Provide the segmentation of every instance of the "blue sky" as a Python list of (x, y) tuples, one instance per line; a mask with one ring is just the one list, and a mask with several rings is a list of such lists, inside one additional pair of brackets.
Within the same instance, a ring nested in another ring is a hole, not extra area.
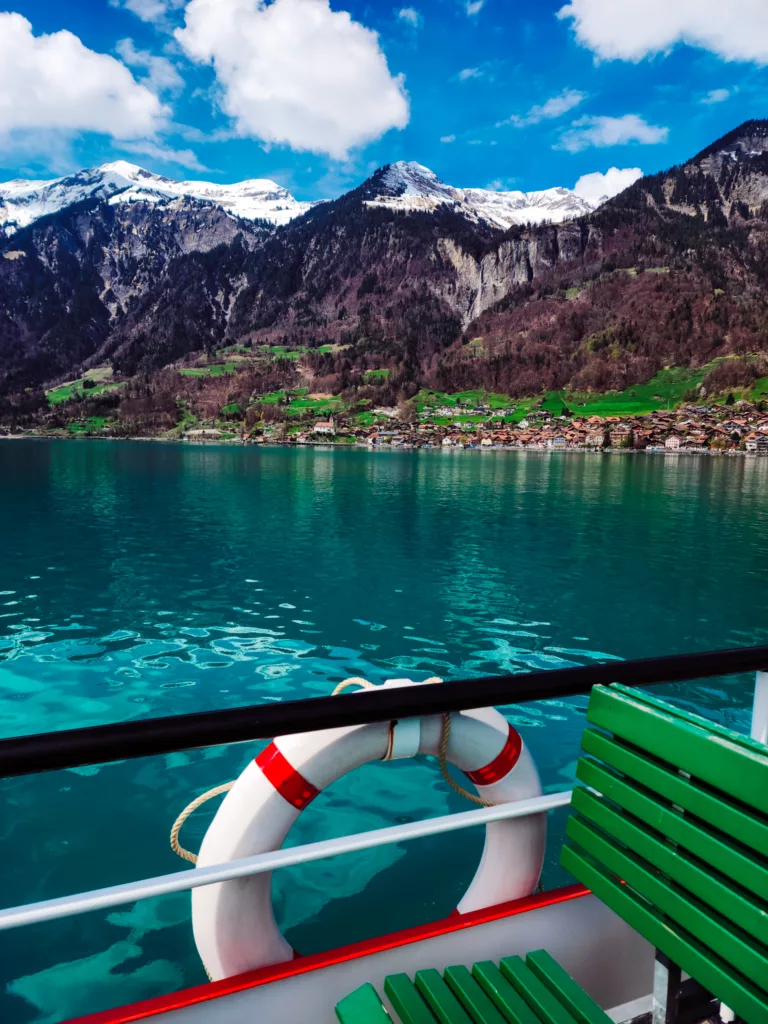
[[(768, 4), (760, 0), (577, 0), (521, 4), (514, 0), (405, 0), (406, 6), (373, 0), (140, 0), (10, 0), (9, 12), (0, 14), (0, 178), (52, 176), (122, 158), (176, 178), (203, 178), (224, 182), (259, 177), (274, 178), (301, 199), (333, 196), (358, 183), (379, 165), (404, 158), (428, 165), (444, 180), (459, 186), (531, 189), (574, 184), (585, 175), (626, 169), (609, 180), (618, 187), (635, 167), (650, 172), (680, 162), (746, 118), (768, 116)], [(606, 185), (601, 179), (587, 179), (581, 190)]]

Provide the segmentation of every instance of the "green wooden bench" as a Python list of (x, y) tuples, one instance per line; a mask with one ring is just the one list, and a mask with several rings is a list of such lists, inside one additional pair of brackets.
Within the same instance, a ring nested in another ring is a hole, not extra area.
[(664, 982), (664, 969), (668, 971), (667, 994), (673, 1003), (682, 970), (749, 1024), (768, 1024), (768, 749), (757, 742), (635, 690), (617, 684), (593, 688), (587, 716), (589, 724), (581, 743), (587, 756), (578, 762), (577, 776), (586, 788), (575, 789), (561, 860), (564, 867), (660, 951), (656, 983)]
[[(413, 981), (405, 974), (391, 976), (385, 979), (384, 990), (402, 1024), (554, 1024), (612, 1024), (610, 1019), (545, 950), (528, 953), (525, 962), (519, 957), (507, 957), (497, 966), (489, 961), (475, 964), (471, 971), (465, 966), (447, 967), (442, 977), (437, 970), (429, 969), (417, 972)], [(388, 1024), (392, 1020), (374, 987), (368, 983), (354, 991), (336, 1006), (336, 1014), (340, 1024)]]
[[(689, 975), (702, 1020), (711, 1010), (714, 996), (748, 1024), (768, 1024), (768, 748), (744, 736), (687, 713), (636, 690), (618, 685), (593, 687), (577, 774), (583, 786), (575, 789), (561, 859), (563, 866), (657, 949), (653, 1023), (675, 1021), (683, 992), (682, 971)], [(489, 963), (447, 968), (443, 978), (434, 970), (417, 972), (414, 984), (404, 974), (385, 979), (385, 992), (403, 1024), (603, 1024), (610, 1019), (544, 950), (501, 961), (500, 969)], [(382, 1024), (390, 1019), (373, 986), (363, 986), (336, 1006), (341, 1024)]]

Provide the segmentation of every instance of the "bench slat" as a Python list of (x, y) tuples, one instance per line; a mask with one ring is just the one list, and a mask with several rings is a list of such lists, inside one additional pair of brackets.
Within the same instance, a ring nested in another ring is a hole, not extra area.
[(571, 846), (565, 846), (562, 852), (561, 864), (599, 899), (698, 982), (728, 1006), (748, 1024), (768, 1024), (768, 998), (745, 978), (741, 977), (691, 936), (681, 932), (639, 897), (618, 882), (587, 855)]
[(669, 704), (648, 692), (637, 688), (618, 683), (610, 684), (610, 689), (627, 696), (639, 703), (670, 713), (679, 719), (718, 735), (764, 757), (766, 756), (765, 745), (745, 734), (728, 728), (703, 716), (688, 711), (676, 705)]
[(552, 992), (579, 1024), (612, 1024), (612, 1020), (598, 1005), (546, 950), (527, 953), (526, 965)]
[(408, 976), (403, 973), (389, 976), (385, 980), (384, 990), (403, 1024), (435, 1024), (436, 1019)]
[(474, 978), (466, 966), (450, 966), (445, 969), (444, 976), (446, 982), (462, 1004), (476, 1024), (505, 1024), (505, 1019), (490, 998)]
[(712, 873), (705, 863), (692, 858), (681, 849), (669, 844), (663, 834), (650, 832), (634, 823), (628, 816), (616, 810), (603, 799), (580, 787), (573, 794), (572, 807), (587, 819), (686, 889), (768, 947), (768, 906), (758, 901), (749, 893), (733, 885), (718, 874)]
[(588, 786), (592, 787), (633, 816), (662, 834), (764, 900), (768, 900), (768, 865), (746, 848), (739, 846), (705, 826), (701, 825), (673, 807), (667, 807), (655, 800), (652, 794), (636, 785), (618, 777), (613, 772), (590, 760), (583, 758), (577, 764), (577, 778)]
[(666, 705), (642, 703), (629, 694), (610, 687), (598, 685), (592, 690), (587, 717), (589, 722), (665, 761), (669, 761), (669, 755), (673, 752), (675, 766), (764, 813), (768, 813), (768, 757), (752, 747), (675, 715)]
[(501, 960), (500, 967), (502, 974), (525, 1000), (544, 1024), (576, 1024), (575, 1019), (551, 992), (525, 964), (520, 957), (509, 957)]
[(585, 752), (652, 790), (663, 798), (675, 804), (768, 858), (768, 821), (731, 802), (726, 798), (709, 790), (620, 742), (592, 729), (586, 729), (582, 737), (582, 747)]
[(484, 961), (474, 964), (472, 971), (472, 975), (491, 998), (495, 1004), (510, 1024), (541, 1024), (536, 1014), (501, 973), (498, 967), (490, 961)]
[(746, 976), (751, 978), (766, 990), (768, 999), (768, 951), (751, 940), (745, 933), (731, 929), (728, 922), (674, 883), (668, 882), (652, 870), (631, 852), (596, 830), (587, 821), (572, 814), (567, 823), (566, 832), (567, 836), (623, 881), (682, 929), (699, 937), (700, 941)]
[(366, 983), (348, 995), (336, 1005), (335, 1010), (338, 1021), (342, 1024), (392, 1024), (392, 1020), (382, 1003), (380, 998), (372, 984)]
[(473, 1024), (472, 1020), (437, 970), (433, 969), (426, 969), (417, 972), (415, 976), (415, 986), (441, 1024)]

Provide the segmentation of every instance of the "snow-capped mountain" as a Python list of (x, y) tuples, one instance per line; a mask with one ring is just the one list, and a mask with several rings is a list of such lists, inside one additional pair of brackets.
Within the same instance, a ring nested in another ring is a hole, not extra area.
[(229, 185), (200, 181), (175, 181), (124, 161), (117, 161), (61, 178), (44, 181), (14, 180), (0, 185), (0, 233), (7, 237), (42, 217), (91, 198), (105, 200), (113, 204), (143, 201), (157, 203), (183, 198), (190, 198), (214, 204), (233, 216), (250, 220), (266, 220), (276, 225), (286, 224), (316, 204), (297, 201), (287, 190), (269, 179), (252, 179)]
[[(69, 176), (48, 180), (15, 180), (0, 184), (0, 235), (5, 237), (43, 217), (88, 199), (97, 199), (114, 204), (137, 202), (159, 203), (188, 198), (210, 203), (238, 218), (267, 221), (276, 226), (283, 225), (311, 209), (317, 203), (297, 201), (288, 190), (268, 179), (253, 179), (226, 185), (197, 180), (177, 181), (154, 173), (125, 161), (116, 161)], [(413, 162), (399, 162), (382, 167), (362, 186), (366, 204), (405, 211), (434, 211), (439, 205), (449, 205), (469, 219), (505, 229), (514, 224), (560, 222), (592, 212), (607, 196), (596, 202), (582, 198), (569, 189), (557, 187), (535, 192), (502, 191), (474, 188), (461, 189), (445, 184), (428, 168)]]
[(458, 188), (445, 184), (428, 168), (413, 162), (399, 162), (382, 167), (366, 184), (366, 203), (371, 206), (383, 206), (394, 210), (409, 211), (419, 210), (430, 211), (441, 205), (449, 205), (472, 221), (484, 221), (494, 226), (504, 229), (516, 224), (552, 222), (561, 222), (592, 212), (608, 197), (592, 202), (561, 186), (527, 193), (520, 191), (499, 191), (475, 188)]

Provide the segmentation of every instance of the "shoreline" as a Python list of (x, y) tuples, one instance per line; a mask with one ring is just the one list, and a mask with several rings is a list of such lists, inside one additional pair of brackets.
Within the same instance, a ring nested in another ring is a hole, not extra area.
[(426, 451), (453, 454), (459, 452), (482, 452), (527, 453), (561, 455), (569, 454), (592, 455), (696, 456), (719, 457), (768, 457), (768, 452), (755, 452), (736, 449), (670, 449), (561, 447), (529, 446), (521, 447), (504, 445), (461, 447), (457, 446), (371, 445), (359, 442), (307, 441), (257, 441), (234, 438), (227, 439), (173, 438), (156, 436), (112, 437), (95, 435), (85, 436), (69, 436), (58, 434), (9, 434), (0, 436), (0, 441), (116, 442), (120, 443), (131, 442), (163, 444), (181, 444), (192, 447), (208, 447), (273, 448), (345, 450), (376, 452), (417, 452)]

